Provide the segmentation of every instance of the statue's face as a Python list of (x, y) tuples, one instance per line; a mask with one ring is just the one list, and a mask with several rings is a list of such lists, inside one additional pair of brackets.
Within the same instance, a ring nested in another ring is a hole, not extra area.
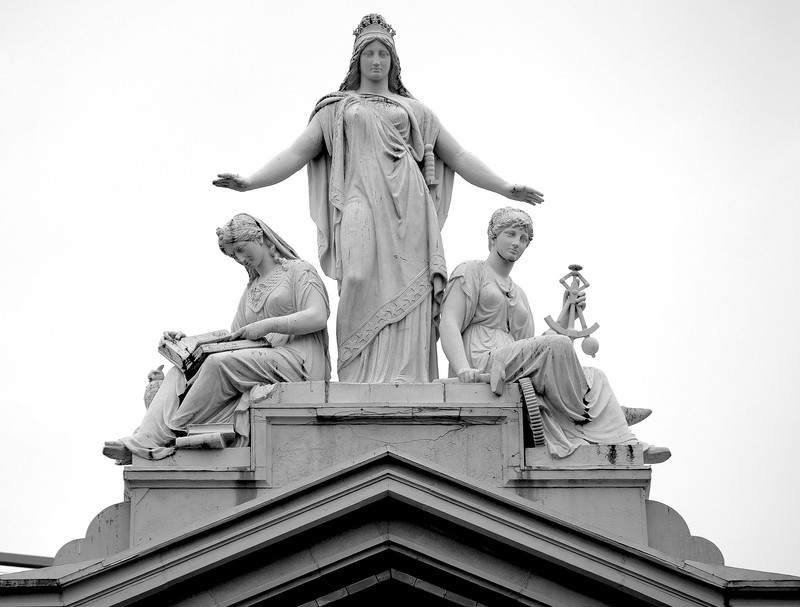
[(374, 82), (379, 82), (388, 78), (391, 65), (391, 57), (389, 51), (385, 45), (379, 41), (375, 40), (366, 46), (362, 52), (360, 58), (360, 71), (362, 78), (366, 78)]
[(226, 254), (232, 257), (240, 264), (248, 268), (258, 268), (264, 260), (264, 256), (268, 254), (266, 247), (260, 243), (252, 241), (238, 241), (233, 243), (222, 245)]
[(495, 251), (504, 259), (508, 261), (516, 261), (520, 258), (527, 248), (529, 244), (529, 238), (525, 229), (518, 226), (511, 226), (501, 231), (494, 240), (493, 251)]

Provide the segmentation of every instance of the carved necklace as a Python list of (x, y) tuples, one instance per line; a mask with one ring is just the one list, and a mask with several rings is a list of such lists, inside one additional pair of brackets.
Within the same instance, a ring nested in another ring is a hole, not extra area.
[(257, 282), (250, 289), (247, 300), (247, 305), (252, 311), (257, 312), (262, 308), (268, 296), (278, 285), (283, 275), (286, 271), (282, 264), (279, 263), (268, 275)]

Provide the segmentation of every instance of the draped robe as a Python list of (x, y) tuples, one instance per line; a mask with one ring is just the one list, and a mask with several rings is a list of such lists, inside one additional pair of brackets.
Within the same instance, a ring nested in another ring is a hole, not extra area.
[[(252, 348), (212, 354), (205, 360), (197, 373), (188, 384), (185, 375), (174, 366), (168, 371), (141, 424), (132, 435), (120, 439), (127, 449), (137, 456), (149, 459), (162, 459), (175, 453), (175, 438), (184, 433), (190, 424), (233, 423), (236, 434), (235, 446), (246, 446), (249, 442), (249, 400), (246, 393), (254, 386), (268, 383), (328, 380), (330, 376), (327, 328), (316, 332), (300, 335), (268, 334), (266, 338), (272, 347)], [(231, 329), (232, 333), (248, 324), (268, 318), (285, 316), (307, 308), (312, 294), (322, 295), (327, 308), (328, 296), (322, 281), (312, 266), (303, 260), (287, 260), (266, 278), (250, 280), (242, 296)]]
[(436, 172), (440, 184), (429, 190), (421, 172), (425, 144), (434, 145), (441, 125), (430, 110), (412, 98), (398, 99), (347, 92), (328, 95), (317, 103), (312, 119), (320, 120), (325, 150), (309, 164), (310, 211), (318, 229), (319, 260), (324, 273), (337, 281), (340, 296), (337, 320), (338, 368), (340, 382), (426, 382), (437, 376), (435, 343), (439, 309), (447, 274), (440, 232), (449, 208), (453, 172), (437, 159)]
[(538, 395), (547, 448), (554, 457), (567, 457), (581, 444), (630, 444), (638, 442), (628, 426), (623, 412), (604, 373), (593, 367), (581, 367), (569, 338), (562, 335), (534, 336), (534, 325), (529, 303), (524, 291), (509, 279), (507, 284), (500, 282), (483, 261), (468, 261), (457, 266), (450, 278), (444, 298), (445, 302), (452, 289), (461, 289), (465, 297), (465, 313), (461, 323), (462, 338), (467, 358), (472, 367), (489, 374), (492, 389), (500, 395), (505, 383), (529, 376)]

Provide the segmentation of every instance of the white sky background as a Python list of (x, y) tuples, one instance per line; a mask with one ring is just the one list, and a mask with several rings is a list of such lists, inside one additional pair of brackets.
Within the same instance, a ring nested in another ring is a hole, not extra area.
[[(162, 329), (202, 332), (228, 327), (246, 279), (245, 271), (218, 251), (214, 229), (239, 211), (262, 217), (317, 267), (315, 227), (309, 217), (305, 170), (272, 188), (241, 194), (211, 187), (216, 172), (251, 172), (296, 139), (318, 97), (337, 89), (347, 70), (356, 22), (367, 12), (382, 12), (395, 29), (404, 82), (414, 95), (434, 110), (458, 141), (508, 180), (542, 189), (547, 201), (533, 210), (536, 238), (513, 274), (530, 296), (540, 332), (544, 316), (559, 314), (562, 290), (558, 282), (570, 263), (582, 263), (589, 281), (587, 321), (600, 323), (597, 365), (605, 370), (623, 405), (652, 407), (654, 415), (633, 429), (641, 439), (672, 448), (673, 459), (654, 468), (650, 497), (674, 507), (693, 531), (719, 545), (728, 565), (800, 575), (797, 435), (800, 399), (797, 394), (800, 186), (800, 3), (775, 1), (453, 2), (29, 2), (0, 0), (0, 336), (0, 378), (0, 551), (50, 555), (84, 531), (98, 511), (123, 499), (122, 470), (100, 454), (103, 442), (132, 432), (145, 411), (142, 401), (147, 372), (162, 362), (155, 347)], [(458, 180), (443, 238), (449, 265), (486, 255), (485, 226), (492, 211), (508, 201)]]

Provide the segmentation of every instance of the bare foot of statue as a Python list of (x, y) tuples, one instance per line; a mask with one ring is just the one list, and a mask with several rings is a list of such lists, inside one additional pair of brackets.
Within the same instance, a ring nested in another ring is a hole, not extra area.
[(106, 441), (102, 452), (105, 456), (115, 460), (116, 465), (128, 465), (132, 464), (132, 453), (126, 448), (124, 444), (119, 441)]

